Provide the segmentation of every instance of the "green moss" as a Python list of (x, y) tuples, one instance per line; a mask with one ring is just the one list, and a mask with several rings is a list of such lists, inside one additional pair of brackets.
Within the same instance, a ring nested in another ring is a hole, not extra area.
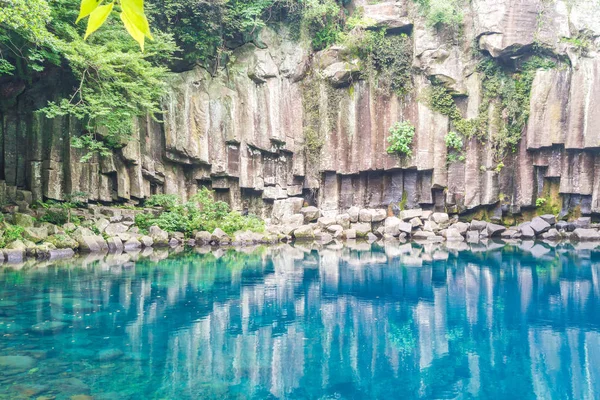
[(155, 225), (168, 232), (181, 232), (190, 237), (195, 231), (207, 231), (212, 232), (218, 227), (230, 235), (237, 231), (249, 230), (261, 233), (264, 229), (264, 222), (254, 215), (242, 216), (239, 212), (231, 211), (227, 203), (216, 200), (213, 192), (204, 187), (186, 203), (182, 203), (178, 198), (175, 204), (157, 216), (153, 214), (137, 214), (135, 218), (135, 224), (142, 231), (146, 232), (150, 226)]
[(491, 139), (495, 156), (499, 166), (507, 152), (516, 150), (529, 116), (530, 97), (533, 80), (538, 69), (549, 69), (557, 67), (556, 63), (541, 55), (535, 54), (519, 65), (510, 66), (501, 64), (496, 60), (490, 57), (484, 58), (478, 64), (477, 71), (483, 75), (482, 82), (483, 95), (478, 116), (471, 119), (464, 119), (456, 104), (453, 94), (439, 82), (433, 81), (432, 86), (426, 94), (426, 101), (431, 108), (449, 117), (455, 130), (466, 138), (475, 137), (483, 142), (488, 136), (490, 113), (490, 107), (494, 107), (494, 112), (491, 119), (493, 129)]
[(406, 34), (386, 35), (386, 31), (382, 29), (375, 31), (358, 29), (344, 35), (340, 41), (345, 49), (344, 56), (349, 59), (360, 60), (361, 73), (373, 81), (373, 86), (386, 95), (395, 94), (401, 96), (409, 93), (412, 89), (412, 69), (413, 49), (412, 38)]
[(403, 191), (402, 196), (402, 198), (399, 204), (399, 207), (401, 211), (405, 210), (407, 202), (407, 191)]
[(24, 227), (17, 225), (11, 225), (6, 223), (2, 225), (4, 226), (0, 236), (0, 247), (4, 247), (10, 243), (17, 240), (21, 240), (23, 237)]
[(469, 210), (459, 216), (460, 221), (465, 222), (470, 222), (473, 220), (477, 220), (489, 222), (490, 220), (489, 211), (487, 207), (483, 206), (477, 208)]
[(542, 215), (547, 214), (558, 215), (562, 208), (562, 197), (559, 192), (560, 188), (560, 184), (559, 180), (551, 179), (545, 179), (542, 191), (542, 195), (536, 199), (536, 211), (537, 215)]

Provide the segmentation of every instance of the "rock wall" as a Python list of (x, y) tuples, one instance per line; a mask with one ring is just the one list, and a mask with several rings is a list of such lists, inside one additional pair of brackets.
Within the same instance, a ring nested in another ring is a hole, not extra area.
[[(48, 120), (30, 111), (50, 100), (53, 93), (25, 91), (12, 107), (2, 110), (0, 153), (0, 200), (28, 202), (45, 198), (60, 200), (72, 192), (85, 192), (91, 202), (140, 201), (153, 193), (177, 193), (185, 199), (203, 185), (211, 187), (234, 207), (269, 217), (273, 204), (294, 196), (333, 214), (353, 206), (376, 208), (420, 208), (461, 212), (484, 209), (492, 219), (533, 210), (539, 197), (546, 198), (565, 215), (569, 212), (587, 214), (600, 213), (600, 115), (596, 111), (600, 102), (600, 59), (595, 50), (600, 28), (600, 7), (595, 1), (475, 0), (464, 5), (464, 23), (460, 32), (429, 27), (412, 1), (385, 1), (374, 4), (366, 0), (354, 0), (349, 9), (362, 11), (371, 28), (386, 28), (389, 34), (409, 33), (413, 46), (413, 88), (407, 96), (389, 95), (337, 46), (314, 54), (304, 44), (293, 40), (284, 25), (277, 30), (264, 28), (257, 40), (234, 50), (231, 65), (214, 75), (199, 67), (174, 76), (165, 103), (162, 123), (149, 118), (138, 122), (130, 143), (112, 157), (79, 162), (82, 152), (68, 145), (70, 136), (79, 129), (76, 121), (65, 119)], [(434, 78), (457, 94), (457, 103), (465, 119), (477, 117), (482, 99), (482, 77), (477, 71), (473, 47), (501, 61), (525, 57), (539, 47), (562, 61), (563, 67), (535, 73), (528, 120), (517, 150), (504, 158), (500, 170), (491, 145), (495, 127), (491, 123), (487, 140), (469, 139), (465, 144), (464, 161), (448, 162), (444, 137), (452, 127), (448, 117), (430, 109), (422, 97)], [(389, 126), (399, 120), (410, 120), (416, 128), (412, 158), (403, 158), (386, 153)], [(571, 43), (584, 33), (591, 43), (584, 52)]]

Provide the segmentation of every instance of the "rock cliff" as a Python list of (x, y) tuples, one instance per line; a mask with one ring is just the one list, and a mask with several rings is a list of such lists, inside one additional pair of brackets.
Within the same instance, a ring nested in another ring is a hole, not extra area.
[[(411, 90), (401, 96), (382, 89), (381, 80), (341, 46), (314, 53), (293, 38), (286, 26), (263, 29), (257, 39), (234, 50), (231, 65), (213, 74), (200, 67), (173, 76), (161, 121), (149, 118), (138, 122), (130, 143), (110, 157), (79, 162), (82, 152), (69, 146), (69, 137), (78, 129), (77, 122), (59, 118), (49, 120), (31, 111), (56, 95), (49, 90), (24, 91), (2, 114), (0, 156), (1, 196), (6, 200), (29, 202), (45, 198), (60, 200), (72, 192), (85, 192), (90, 202), (139, 201), (154, 193), (177, 193), (186, 198), (203, 185), (214, 188), (219, 197), (238, 209), (244, 208), (268, 218), (275, 202), (297, 196), (333, 215), (352, 206), (394, 210), (420, 208), (466, 213), (476, 211), (485, 213), (491, 218), (527, 213), (543, 203), (561, 213), (588, 214), (600, 212), (600, 118), (600, 58), (595, 48), (600, 29), (600, 7), (595, 1), (475, 0), (464, 4), (464, 19), (460, 30), (429, 26), (413, 1), (380, 1), (354, 0), (348, 10), (362, 13), (368, 29), (385, 29), (388, 36), (407, 34), (412, 48)], [(537, 53), (556, 61), (556, 67), (535, 70), (528, 109), (517, 110), (517, 114), (530, 114), (515, 148), (499, 156), (493, 144), (499, 130), (497, 119), (507, 119), (505, 105), (484, 95), (487, 76), (476, 67), (482, 55), (498, 64), (515, 66)], [(445, 137), (456, 122), (423, 99), (432, 85), (441, 85), (452, 95), (463, 119), (481, 118), (482, 102), (488, 102), (484, 115), (488, 122), (484, 136), (465, 138), (462, 157), (449, 161)], [(410, 158), (386, 153), (389, 127), (399, 120), (408, 120), (417, 128)]]

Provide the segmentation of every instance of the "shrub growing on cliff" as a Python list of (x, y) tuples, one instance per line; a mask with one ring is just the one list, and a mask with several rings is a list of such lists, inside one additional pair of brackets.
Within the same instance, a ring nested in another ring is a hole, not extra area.
[(420, 13), (425, 17), (427, 25), (438, 28), (444, 26), (457, 29), (463, 23), (463, 14), (458, 0), (414, 0), (418, 5)]
[(444, 137), (448, 152), (447, 158), (448, 162), (462, 161), (465, 159), (463, 153), (463, 141), (461, 137), (458, 133), (454, 131), (450, 131)]
[[(509, 151), (515, 151), (529, 116), (530, 98), (533, 81), (537, 70), (556, 68), (556, 63), (541, 55), (537, 54), (530, 57), (520, 64), (512, 66), (502, 64), (498, 61), (491, 58), (484, 58), (478, 63), (477, 71), (483, 75), (482, 84), (483, 94), (477, 117), (469, 119), (463, 118), (451, 92), (439, 82), (433, 80), (432, 87), (427, 90), (426, 100), (430, 108), (449, 117), (455, 130), (466, 138), (475, 137), (482, 141), (487, 140), (492, 124), (492, 135), (491, 140), (496, 161), (500, 163)], [(490, 119), (490, 110), (494, 111)]]
[(387, 139), (390, 145), (387, 149), (387, 153), (410, 157), (412, 153), (411, 145), (415, 134), (415, 128), (411, 123), (407, 121), (397, 122), (389, 129), (390, 136)]
[(410, 37), (404, 34), (387, 36), (382, 32), (374, 36), (373, 40), (371, 56), (374, 67), (379, 71), (383, 83), (389, 85), (389, 90), (399, 95), (407, 94), (412, 87), (412, 81), (411, 77), (412, 69), (412, 43)]
[(312, 39), (311, 43), (315, 50), (321, 50), (331, 45), (337, 41), (342, 30), (344, 18), (340, 5), (334, 0), (306, 0), (303, 16), (303, 22), (308, 34)]

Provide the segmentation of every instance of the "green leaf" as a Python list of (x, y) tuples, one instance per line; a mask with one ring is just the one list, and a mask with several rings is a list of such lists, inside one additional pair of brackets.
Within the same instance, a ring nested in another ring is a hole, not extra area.
[(138, 29), (138, 27), (131, 23), (128, 17), (125, 13), (120, 13), (120, 17), (125, 27), (128, 32), (139, 44), (143, 53), (144, 50), (144, 40), (145, 36), (143, 32)]
[(76, 22), (77, 23), (82, 19), (90, 15), (98, 6), (100, 2), (99, 0), (82, 0), (81, 3), (80, 8), (80, 12)]
[(90, 15), (85, 35), (84, 40), (91, 34), (101, 27), (104, 23), (110, 14), (114, 6), (114, 2), (111, 2), (110, 4), (98, 6)]
[(136, 27), (142, 34), (152, 40), (149, 24), (144, 12), (144, 0), (121, 0), (121, 5), (124, 15), (131, 25)]

